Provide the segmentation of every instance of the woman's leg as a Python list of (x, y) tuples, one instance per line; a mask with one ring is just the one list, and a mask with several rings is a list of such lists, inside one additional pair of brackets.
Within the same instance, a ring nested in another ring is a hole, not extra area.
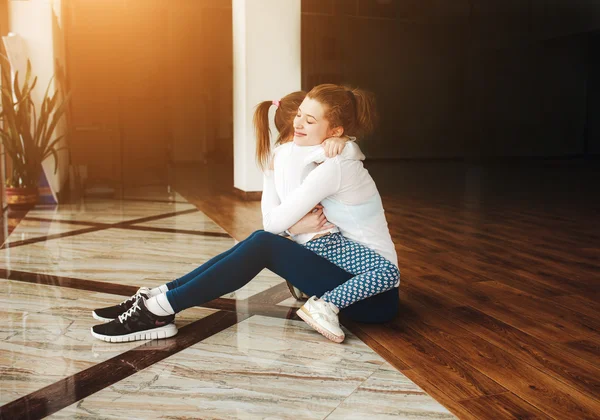
[[(132, 307), (113, 321), (92, 327), (92, 335), (97, 338), (112, 342), (130, 341), (171, 337), (177, 333), (173, 312), (178, 312), (192, 306), (196, 306), (238, 289), (246, 284), (262, 270), (266, 268), (283, 277), (299, 288), (311, 294), (320, 296), (327, 291), (331, 290), (350, 279), (354, 276), (322, 257), (296, 243), (282, 237), (265, 232), (259, 231), (236, 247), (199, 274), (182, 285), (147, 300), (142, 298), (138, 299)], [(390, 295), (390, 291), (356, 303), (342, 311), (352, 319), (361, 322), (384, 322), (392, 318), (397, 310), (398, 294)], [(166, 314), (155, 313), (152, 307), (155, 303)], [(160, 301), (171, 307), (170, 311), (160, 305)]]
[(243, 287), (261, 271), (266, 268), (287, 280), (297, 287), (309, 294), (320, 296), (327, 291), (334, 289), (354, 276), (311, 251), (292, 241), (277, 235), (262, 231), (257, 231), (250, 237), (236, 246), (233, 250), (194, 277), (183, 284), (167, 292), (167, 299), (175, 312), (179, 312), (187, 308), (202, 304)]
[[(142, 288), (135, 294), (120, 304), (104, 308), (100, 308), (93, 311), (93, 315), (97, 320), (108, 321), (116, 318), (133, 306), (139, 296), (142, 294), (148, 298), (160, 295), (170, 290), (178, 287), (186, 283), (202, 273), (227, 256), (236, 250), (244, 241), (242, 241), (226, 251), (220, 254), (178, 279), (152, 289)], [(250, 235), (246, 240), (251, 239), (258, 231)]]
[[(324, 258), (286, 238), (263, 231), (257, 231), (244, 241), (235, 246), (235, 252), (230, 252), (215, 264), (184, 285), (167, 293), (167, 297), (174, 310), (178, 312), (189, 307), (201, 304), (243, 287), (263, 269), (267, 268), (279, 275), (310, 295), (320, 296), (352, 279), (354, 275), (342, 269)], [(342, 310), (341, 313), (354, 321), (368, 323), (381, 323), (393, 319), (397, 314), (399, 302), (398, 289), (394, 288), (388, 291), (357, 302)]]
[(166, 284), (169, 290), (174, 289), (186, 283), (194, 278), (211, 267), (222, 259), (226, 257), (236, 250), (240, 246), (246, 241), (250, 239), (260, 231), (255, 231), (247, 238), (245, 240), (240, 242), (228, 250), (216, 256), (198, 267), (197, 268), (181, 277)]
[(363, 245), (344, 237), (340, 234), (333, 234), (306, 243), (305, 247), (330, 261), (355, 276), (346, 282), (327, 292), (320, 297), (324, 300), (330, 302), (340, 309), (346, 308), (357, 302), (385, 292), (397, 287), (400, 277), (400, 273), (397, 267), (389, 261), (374, 251)]

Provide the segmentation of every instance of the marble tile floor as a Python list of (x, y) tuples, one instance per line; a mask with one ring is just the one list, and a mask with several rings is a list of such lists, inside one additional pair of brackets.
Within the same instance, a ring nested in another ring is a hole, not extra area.
[(81, 230), (85, 228), (85, 226), (77, 225), (71, 225), (49, 220), (29, 220), (25, 219), (20, 221), (16, 227), (6, 240), (4, 245), (26, 240), (37, 239), (43, 240), (46, 236)]
[(167, 418), (271, 418), (275, 419), (376, 418), (448, 419), (453, 418), (449, 412), (351, 334), (342, 346), (321, 340), (303, 322), (258, 316), (254, 316), (117, 383), (54, 414), (51, 418), (121, 418), (126, 410), (130, 419)]
[[(298, 303), (286, 296), (282, 279), (266, 270), (245, 287), (221, 298), (223, 308), (196, 307), (185, 311), (176, 317), (180, 333), (170, 340), (113, 344), (93, 339), (88, 331), (97, 321), (90, 316), (94, 308), (118, 303), (140, 284), (153, 287), (182, 275), (236, 243), (226, 232), (177, 193), (166, 195), (161, 191), (132, 191), (122, 200), (88, 199), (83, 203), (31, 210), (8, 237), (0, 253), (0, 269), (13, 280), (0, 278), (0, 314), (5, 321), (0, 328), (0, 418), (88, 418), (92, 419), (285, 418), (343, 419), (347, 418), (446, 419), (455, 416), (348, 331), (344, 345), (331, 343), (293, 315)], [(44, 275), (50, 284), (35, 284), (40, 275)], [(78, 233), (87, 223), (94, 231)], [(129, 229), (135, 225), (149, 230)], [(22, 244), (11, 248), (10, 243)]]
[[(140, 343), (133, 342), (120, 345), (90, 339), (90, 328), (99, 322), (91, 317), (91, 312), (94, 308), (115, 305), (124, 299), (120, 296), (61, 287), (35, 284), (0, 279), (0, 318), (4, 320), (0, 328), (0, 387), (0, 404), (4, 404), (91, 366), (104, 361), (138, 346)], [(192, 308), (177, 318), (177, 326), (180, 327), (215, 312), (214, 310), (205, 308)]]
[[(39, 232), (39, 224), (28, 221), (26, 217), (7, 239), (10, 245), (13, 236), (30, 238), (37, 237), (39, 241), (21, 247), (0, 249), (0, 268), (17, 270), (135, 286), (156, 287), (181, 276), (234, 245), (236, 241), (229, 237), (217, 237), (167, 232), (153, 232), (112, 228), (44, 241)], [(265, 270), (254, 280), (243, 288), (225, 296), (231, 299), (244, 299), (281, 283), (282, 279)], [(166, 225), (176, 226), (188, 222), (192, 225), (186, 229), (191, 230), (201, 224), (213, 223), (202, 212), (155, 220), (154, 224), (166, 220)], [(76, 220), (82, 219), (106, 223), (123, 219), (122, 214), (109, 216), (104, 219), (91, 210), (92, 206), (86, 206), (85, 217), (73, 212), (74, 205), (69, 205), (66, 212)], [(120, 208), (125, 215), (132, 208), (148, 203), (122, 202)], [(58, 213), (64, 218), (60, 211), (52, 210), (47, 214), (36, 210), (36, 217), (50, 220)], [(146, 213), (135, 213), (140, 217), (160, 215), (152, 206)], [(94, 201), (101, 214), (106, 209)], [(171, 221), (180, 217), (186, 218), (181, 222)], [(77, 229), (66, 229), (69, 233), (82, 228), (78, 225)], [(61, 228), (68, 225), (50, 223)], [(189, 216), (197, 216), (195, 220)]]

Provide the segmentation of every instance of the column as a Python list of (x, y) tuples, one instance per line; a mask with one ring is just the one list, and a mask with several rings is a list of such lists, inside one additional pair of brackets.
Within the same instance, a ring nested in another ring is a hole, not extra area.
[[(301, 88), (301, 0), (233, 0), (232, 5), (233, 12), (234, 116), (234, 188), (245, 194), (252, 192), (262, 191), (262, 174), (256, 164), (255, 155), (255, 139), (252, 119), (255, 106), (261, 101), (277, 99)], [(273, 126), (272, 133), (277, 134)]]

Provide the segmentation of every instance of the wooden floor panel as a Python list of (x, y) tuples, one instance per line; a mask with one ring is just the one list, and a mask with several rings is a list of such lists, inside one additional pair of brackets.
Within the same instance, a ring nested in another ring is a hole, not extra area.
[(600, 401), (600, 369), (592, 363), (577, 357), (573, 357), (564, 350), (537, 339), (513, 327), (470, 307), (460, 307), (442, 314), (453, 323), (471, 332), (480, 338), (502, 349), (532, 366), (536, 367), (557, 379), (577, 389), (592, 398)]
[(589, 337), (583, 340), (569, 341), (571, 342), (561, 343), (562, 348), (565, 348), (567, 351), (592, 363), (599, 367), (600, 367), (600, 339), (597, 334), (596, 336)]
[(506, 351), (478, 337), (470, 337), (453, 340), (446, 340), (438, 342), (441, 347), (450, 352), (457, 354), (470, 365), (475, 367), (521, 398), (547, 414), (558, 419), (565, 418), (566, 414), (579, 419), (600, 419), (600, 403), (588, 396), (577, 391), (563, 382), (556, 379), (543, 370), (536, 368), (512, 355)]
[(462, 401), (460, 403), (462, 406), (477, 418), (504, 419), (552, 419), (550, 417), (512, 393), (508, 392), (496, 395), (480, 397)]

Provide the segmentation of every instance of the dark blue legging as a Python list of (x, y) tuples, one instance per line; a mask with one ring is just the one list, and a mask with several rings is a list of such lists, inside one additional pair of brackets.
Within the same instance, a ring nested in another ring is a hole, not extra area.
[[(167, 297), (176, 313), (193, 306), (197, 306), (243, 287), (265, 268), (282, 277), (310, 296), (320, 296), (350, 279), (354, 276), (317, 254), (286, 238), (259, 230), (227, 251), (215, 257), (186, 275), (167, 284), (168, 288)], [(355, 321), (369, 323), (381, 323), (393, 319), (397, 313), (399, 301), (398, 288), (388, 291), (355, 303), (341, 310), (342, 314)]]

